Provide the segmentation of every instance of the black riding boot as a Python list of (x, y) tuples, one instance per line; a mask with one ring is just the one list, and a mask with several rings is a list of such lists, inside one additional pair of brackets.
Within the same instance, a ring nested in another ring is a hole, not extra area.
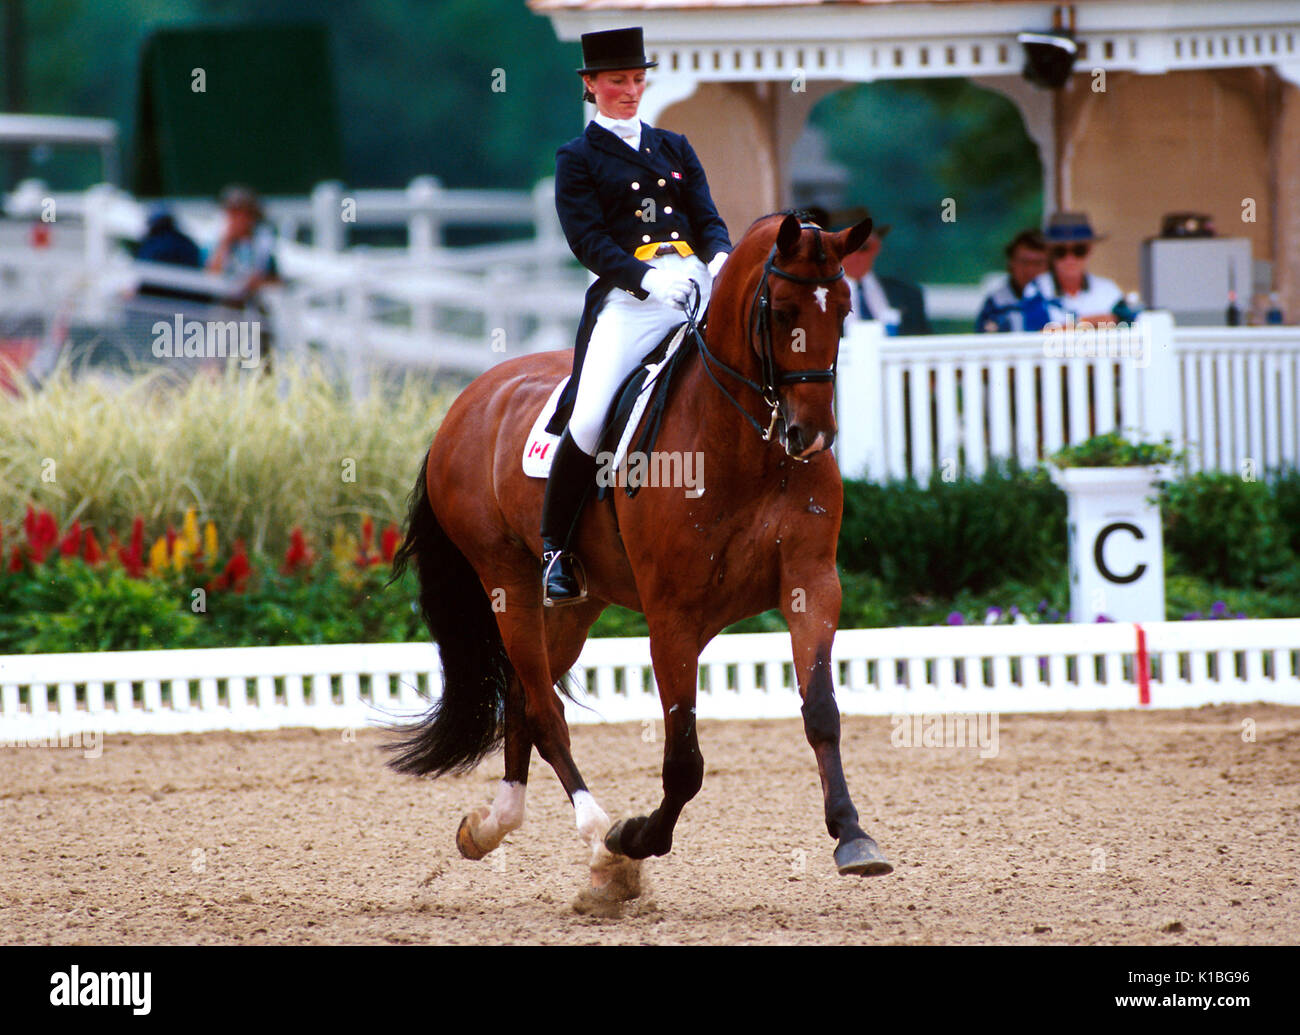
[(541, 522), (543, 545), (543, 602), (546, 607), (580, 602), (587, 597), (586, 588), (576, 557), (568, 550), (570, 539), (587, 492), (594, 479), (596, 460), (587, 454), (574, 442), (566, 428), (557, 447), (546, 487)]

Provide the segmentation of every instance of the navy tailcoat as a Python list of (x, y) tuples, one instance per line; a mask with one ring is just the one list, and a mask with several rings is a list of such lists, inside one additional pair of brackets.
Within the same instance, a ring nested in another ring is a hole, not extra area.
[(571, 250), (583, 266), (598, 276), (588, 290), (576, 337), (573, 373), (546, 430), (559, 435), (567, 423), (576, 394), (578, 380), (595, 319), (608, 293), (617, 287), (643, 300), (648, 294), (639, 286), (650, 264), (635, 257), (634, 250), (643, 243), (683, 240), (706, 265), (719, 252), (732, 250), (728, 232), (712, 200), (702, 166), (685, 136), (642, 123), (639, 149), (635, 151), (623, 139), (592, 120), (581, 135), (557, 149), (555, 199), (559, 221)]

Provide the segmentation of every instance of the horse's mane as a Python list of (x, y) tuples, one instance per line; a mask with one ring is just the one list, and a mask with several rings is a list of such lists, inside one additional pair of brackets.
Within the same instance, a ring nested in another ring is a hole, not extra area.
[(813, 222), (814, 218), (812, 214), (809, 210), (800, 208), (792, 208), (768, 213), (757, 218), (746, 228), (745, 235), (748, 235), (759, 223), (777, 216), (783, 216), (794, 215), (799, 218), (801, 222)]

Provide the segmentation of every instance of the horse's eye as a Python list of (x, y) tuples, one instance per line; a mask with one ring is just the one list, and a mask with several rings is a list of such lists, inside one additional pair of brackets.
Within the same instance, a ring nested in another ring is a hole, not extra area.
[(773, 310), (773, 317), (776, 322), (783, 325), (788, 325), (794, 320), (794, 311), (787, 308), (782, 308)]

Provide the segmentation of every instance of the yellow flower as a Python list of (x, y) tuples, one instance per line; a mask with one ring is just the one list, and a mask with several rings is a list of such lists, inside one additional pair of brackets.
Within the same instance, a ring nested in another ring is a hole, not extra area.
[(175, 571), (182, 572), (185, 568), (191, 552), (188, 539), (182, 535), (175, 540), (173, 547), (173, 566)]
[(210, 520), (205, 527), (204, 536), (204, 553), (209, 565), (214, 564), (216, 560), (218, 549), (218, 543), (217, 534), (214, 522)]
[(156, 541), (150, 551), (149, 558), (149, 570), (151, 574), (159, 574), (167, 567), (168, 555), (166, 536), (161, 536)]
[(188, 508), (185, 513), (180, 540), (184, 542), (186, 555), (191, 555), (198, 552), (201, 545), (195, 508)]
[(340, 524), (336, 524), (332, 538), (331, 553), (335, 569), (341, 580), (347, 585), (361, 582), (361, 575), (354, 562), (359, 549), (359, 541), (356, 536), (349, 532)]

